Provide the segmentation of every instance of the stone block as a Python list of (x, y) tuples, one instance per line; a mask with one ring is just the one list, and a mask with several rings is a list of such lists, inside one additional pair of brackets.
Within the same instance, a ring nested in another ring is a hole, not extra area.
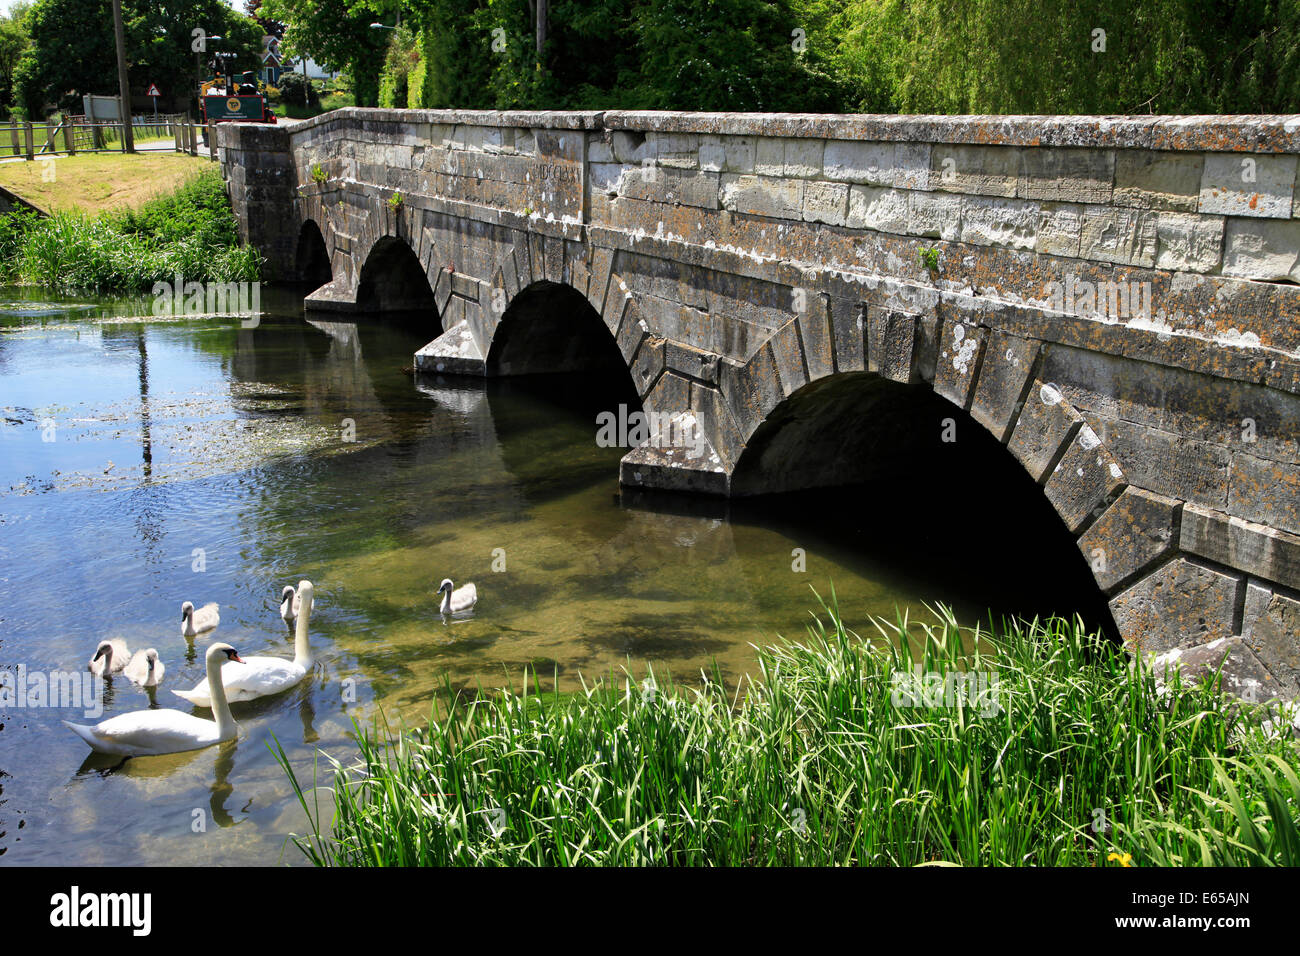
[(860, 228), (901, 235), (906, 233), (908, 222), (908, 209), (907, 192), (891, 188), (855, 185), (851, 187), (848, 199), (848, 210), (845, 224), (851, 228)]
[(961, 196), (935, 192), (909, 191), (907, 195), (908, 203), (907, 235), (935, 238), (951, 241), (959, 238), (961, 229)]
[(690, 380), (665, 369), (654, 386), (645, 398), (645, 404), (648, 410), (652, 410), (661, 414), (668, 414), (689, 409), (691, 384)]
[(752, 215), (775, 218), (800, 220), (802, 216), (803, 197), (805, 185), (803, 181), (723, 173), (721, 177), (721, 197), (722, 207), (731, 211)]
[(1030, 377), (1039, 348), (1037, 341), (1022, 338), (995, 330), (988, 341), (969, 410), (971, 415), (991, 432), (1000, 441), (1005, 441), (1019, 411), (1019, 405)]
[(1266, 580), (1292, 586), (1300, 585), (1300, 536), (1283, 532), (1265, 525), (1233, 517), (1196, 504), (1188, 504), (1184, 509), (1180, 542), (1182, 550)]
[(1017, 148), (996, 146), (941, 144), (934, 144), (930, 156), (930, 188), (938, 190), (965, 194), (1011, 198), (1016, 196), (1022, 167), (1021, 150)]
[(631, 172), (623, 176), (621, 182), (621, 194), (630, 198), (651, 202), (693, 206), (716, 210), (719, 206), (719, 173), (659, 166)]
[(706, 171), (721, 172), (726, 169), (726, 151), (721, 137), (705, 135), (700, 137), (699, 154), (699, 168)]
[(837, 372), (865, 371), (865, 345), (866, 335), (865, 306), (856, 301), (833, 295), (830, 299), (830, 311), (831, 327), (834, 340), (835, 366)]
[(969, 404), (987, 331), (982, 327), (957, 320), (943, 322), (933, 385), (936, 392), (963, 409)]
[[(1229, 473), (1226, 512), (1294, 534), (1300, 534), (1300, 468), (1293, 464), (1241, 452), (1232, 452)], [(1285, 582), (1296, 587), (1297, 582)]]
[(1016, 195), (1020, 198), (1082, 203), (1105, 203), (1110, 201), (1115, 170), (1115, 153), (1109, 150), (1039, 147), (1021, 150), (1022, 162)]
[(1164, 652), (1176, 648), (1191, 648), (1214, 640), (1233, 637), (1235, 612), (1244, 582), (1239, 578), (1179, 557), (1161, 566), (1124, 590), (1110, 601), (1112, 613), (1122, 636), (1131, 647), (1142, 652)]
[(728, 136), (722, 138), (722, 142), (724, 154), (723, 171), (728, 173), (751, 174), (755, 173), (756, 144), (757, 138), (748, 136)]
[(1061, 456), (1063, 449), (1083, 424), (1083, 420), (1063, 398), (1060, 392), (1051, 384), (1035, 381), (1031, 386), (1007, 445), (1008, 448), (1037, 482), (1044, 481)]
[(780, 379), (783, 396), (787, 397), (807, 383), (808, 379), (806, 372), (797, 319), (792, 319), (779, 329), (770, 340)]
[(657, 381), (664, 368), (664, 351), (665, 341), (662, 337), (651, 334), (642, 339), (629, 368), (631, 375), (639, 396), (644, 399)]
[(1289, 697), (1295, 692), (1272, 674), (1259, 657), (1240, 637), (1218, 639), (1186, 649), (1178, 647), (1153, 655), (1150, 664), (1158, 688), (1168, 686), (1176, 672), (1183, 687), (1193, 687), (1208, 681), (1217, 681), (1222, 694), (1260, 704), (1283, 697)]
[(1253, 154), (1245, 156), (1238, 153), (1212, 153), (1205, 156), (1197, 211), (1237, 216), (1286, 219), (1291, 217), (1294, 186), (1297, 174), (1297, 157), (1293, 155), (1273, 155)]
[(1204, 155), (1143, 150), (1119, 150), (1116, 157), (1113, 202), (1118, 205), (1155, 209), (1194, 212), (1197, 208), (1204, 163)]
[(825, 140), (797, 138), (785, 140), (784, 159), (784, 176), (800, 178), (814, 178), (822, 175)]
[(1287, 281), (1300, 282), (1300, 220), (1267, 221), (1234, 218), (1227, 220), (1222, 269), (1224, 275), (1264, 281)]
[(594, 135), (588, 135), (587, 162), (593, 164), (598, 163), (607, 164), (616, 162), (612, 144)]
[(1092, 518), (1098, 517), (1121, 492), (1127, 483), (1124, 474), (1117, 462), (1090, 427), (1085, 424), (1079, 431), (1062, 457), (1052, 470), (1044, 486), (1045, 493), (1070, 531), (1078, 535)]
[(1078, 545), (1103, 592), (1109, 594), (1141, 572), (1154, 565), (1177, 548), (1181, 501), (1129, 486), (1119, 497), (1087, 530), (1078, 540)]
[(927, 143), (888, 143), (829, 140), (825, 143), (823, 158), (824, 175), (829, 180), (871, 185), (924, 190), (929, 189), (931, 145)]
[(646, 159), (654, 160), (654, 146), (644, 134), (638, 132), (616, 131), (612, 133), (612, 147), (615, 159), (619, 163), (640, 165)]
[(1286, 685), (1292, 694), (1300, 690), (1300, 601), (1281, 594), (1273, 594), (1263, 611), (1254, 621), (1245, 641), (1274, 676)]
[(1039, 203), (1021, 200), (988, 198), (976, 196), (962, 196), (961, 241), (986, 246), (1000, 246), (1015, 249), (1032, 250), (1035, 246), (1040, 210)]
[(1035, 251), (1041, 254), (1075, 257), (1079, 255), (1081, 231), (1083, 218), (1083, 206), (1072, 203), (1043, 202), (1040, 207), (1034, 245)]
[(779, 137), (770, 137), (766, 136), (757, 139), (755, 149), (754, 171), (756, 175), (772, 177), (783, 177), (785, 173), (785, 157), (786, 139)]
[(653, 145), (650, 150), (659, 166), (684, 169), (695, 169), (699, 167), (699, 138), (698, 134), (674, 133), (652, 133)]
[(1082, 258), (1112, 263), (1150, 267), (1154, 266), (1157, 240), (1156, 224), (1158, 218), (1154, 212), (1120, 207), (1088, 207), (1085, 212), (1081, 232), (1080, 254)]
[(830, 323), (830, 308), (829, 297), (824, 294), (809, 297), (806, 310), (798, 315), (798, 320), (808, 378), (812, 381), (834, 373), (834, 353)]
[(842, 183), (831, 183), (820, 181), (810, 181), (805, 184), (803, 215), (805, 221), (826, 223), (832, 225), (844, 225), (846, 221), (849, 190), (849, 185)]
[(868, 371), (876, 372), (886, 379), (906, 384), (921, 380), (919, 356), (920, 350), (918, 340), (920, 323), (915, 315), (871, 307), (868, 313), (869, 324), (867, 357)]
[(1224, 237), (1224, 218), (1175, 212), (1158, 212), (1157, 217), (1157, 250), (1155, 264), (1156, 268), (1177, 271), (1211, 272), (1217, 269), (1222, 257)]
[(770, 341), (759, 348), (742, 367), (728, 362), (721, 367), (720, 389), (743, 441), (747, 441), (749, 437), (766, 416), (784, 397), (773, 348)]

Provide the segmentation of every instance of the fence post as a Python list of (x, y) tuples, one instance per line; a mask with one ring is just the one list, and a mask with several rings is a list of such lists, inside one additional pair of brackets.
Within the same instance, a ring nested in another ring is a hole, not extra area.
[(217, 157), (216, 130), (214, 121), (208, 120), (206, 128), (207, 130), (207, 140), (210, 160), (216, 161)]
[(65, 116), (63, 126), (64, 140), (66, 151), (70, 156), (76, 153), (75, 131), (72, 118), (71, 116)]
[(11, 118), (10, 123), (10, 138), (12, 153), (15, 157), (21, 154), (20, 144), (17, 121)]
[(56, 131), (56, 127), (51, 119), (47, 119), (46, 124), (46, 141), (45, 145), (42, 149), (42, 153), (46, 150), (52, 153), (57, 152)]
[(31, 161), (34, 159), (33, 127), (29, 120), (24, 123), (24, 148), (26, 160)]

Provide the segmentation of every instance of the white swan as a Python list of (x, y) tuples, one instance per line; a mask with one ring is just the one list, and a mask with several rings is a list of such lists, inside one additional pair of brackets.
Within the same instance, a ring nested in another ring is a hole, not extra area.
[(192, 602), (186, 601), (182, 607), (182, 635), (188, 638), (192, 638), (199, 634), (216, 628), (219, 623), (219, 609), (217, 603), (209, 603), (196, 610)]
[[(154, 709), (134, 711), (113, 717), (92, 726), (63, 722), (97, 752), (128, 756), (167, 754), (199, 749), (236, 737), (237, 729), (223, 691), (218, 685), (215, 692), (214, 711), (215, 720), (206, 720), (171, 709)], [(205, 657), (207, 673), (212, 681), (219, 682), (221, 667), (226, 660), (243, 663), (231, 644), (215, 643), (209, 647)]]
[(458, 589), (453, 590), (453, 582), (449, 579), (444, 579), (438, 589), (438, 593), (444, 594), (440, 610), (443, 615), (456, 614), (470, 611), (475, 607), (477, 600), (477, 593), (475, 585), (471, 582)]
[(146, 687), (158, 685), (163, 679), (165, 668), (159, 657), (157, 650), (153, 648), (137, 651), (124, 669), (125, 676), (135, 683)]
[(280, 615), (285, 622), (291, 626), (295, 624), (296, 619), (300, 612), (302, 601), (301, 595), (291, 586), (285, 586), (282, 591), (282, 599), (280, 607)]
[(121, 671), (127, 666), (131, 656), (124, 640), (120, 638), (101, 641), (88, 665), (90, 672), (101, 678)]
[[(297, 619), (295, 637), (295, 658), (291, 661), (276, 657), (254, 656), (243, 658), (245, 666), (228, 673), (223, 669), (221, 673), (225, 697), (232, 702), (246, 701), (281, 692), (299, 683), (306, 675), (312, 663), (308, 638), (308, 630), (314, 586), (308, 580), (302, 580), (296, 592), (302, 599), (301, 611)], [(187, 691), (172, 690), (177, 695), (197, 706), (210, 707), (211, 670), (208, 677)]]

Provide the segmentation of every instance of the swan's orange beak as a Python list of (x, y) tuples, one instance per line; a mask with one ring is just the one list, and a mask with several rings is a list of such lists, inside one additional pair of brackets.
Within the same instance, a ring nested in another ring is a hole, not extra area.
[(236, 652), (231, 652), (230, 659), (236, 662), (243, 663), (245, 662), (239, 656)]

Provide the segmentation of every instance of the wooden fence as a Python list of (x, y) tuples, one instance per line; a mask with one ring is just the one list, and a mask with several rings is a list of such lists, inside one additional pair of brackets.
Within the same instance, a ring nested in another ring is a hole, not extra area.
[[(9, 121), (7, 130), (0, 123), (0, 158), (19, 155), (28, 161), (58, 155), (75, 155), (79, 153), (122, 152), (125, 148), (122, 121), (89, 121), (80, 116), (65, 116), (58, 122), (50, 120), (40, 123)], [(149, 140), (171, 140), (173, 151), (197, 156), (203, 128), (201, 124), (191, 121), (183, 113), (149, 118), (135, 118), (131, 124), (136, 144)], [(215, 146), (214, 123), (207, 124), (207, 142)], [(214, 147), (209, 152), (209, 158), (216, 160), (216, 151)]]

